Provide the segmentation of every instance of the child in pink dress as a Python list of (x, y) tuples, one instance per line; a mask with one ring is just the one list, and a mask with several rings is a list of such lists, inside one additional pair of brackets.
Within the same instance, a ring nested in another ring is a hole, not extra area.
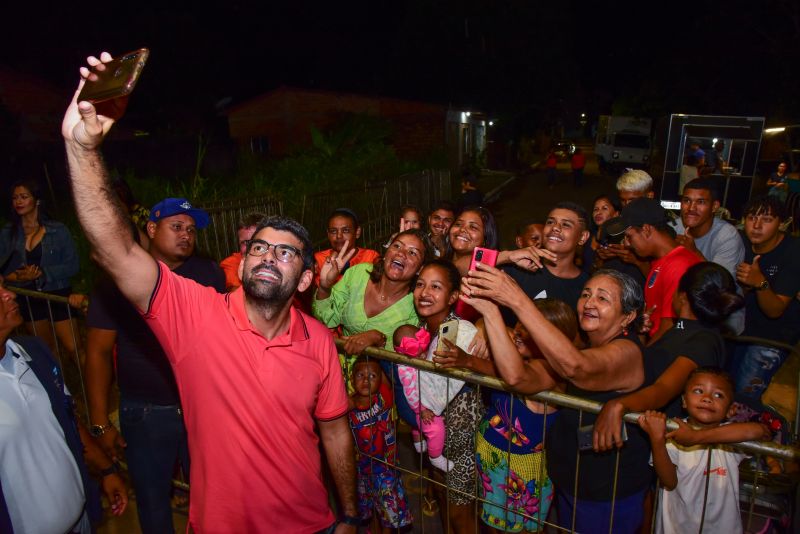
[[(427, 441), (427, 449), (430, 460), (433, 466), (446, 472), (453, 468), (453, 462), (443, 456), (445, 433), (444, 417), (426, 406), (421, 400), (419, 380), (419, 374), (416, 368), (398, 364), (398, 372), (408, 404), (415, 413), (419, 430), (412, 430), (415, 449), (420, 453), (425, 451)], [(405, 325), (398, 328), (394, 334), (395, 352), (414, 358), (422, 356), (424, 358), (430, 343), (430, 335), (425, 328), (417, 328), (410, 325)]]

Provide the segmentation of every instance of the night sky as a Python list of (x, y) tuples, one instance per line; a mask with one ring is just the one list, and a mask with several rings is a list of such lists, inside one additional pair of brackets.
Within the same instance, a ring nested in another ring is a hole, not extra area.
[(191, 120), (215, 114), (215, 105), (230, 98), (234, 103), (283, 85), (402, 97), (484, 110), (520, 131), (529, 130), (561, 113), (587, 112), (592, 116), (612, 112), (657, 116), (675, 112), (718, 114), (766, 115), (769, 122), (800, 122), (800, 98), (796, 96), (800, 58), (800, 2), (782, 1), (746, 2), (582, 2), (413, 0), (406, 2), (219, 2), (212, 8), (151, 7), (140, 2), (102, 13), (75, 6), (88, 3), (63, 2), (50, 6), (4, 8), (1, 64), (39, 76), (69, 93), (85, 56), (105, 48), (116, 55), (146, 45), (152, 53), (131, 107), (154, 121)]

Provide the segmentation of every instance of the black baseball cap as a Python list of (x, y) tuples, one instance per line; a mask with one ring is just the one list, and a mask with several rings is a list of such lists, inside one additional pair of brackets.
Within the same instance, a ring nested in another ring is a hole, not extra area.
[(635, 199), (622, 209), (620, 216), (611, 219), (605, 222), (601, 228), (602, 233), (609, 236), (616, 236), (621, 234), (631, 227), (640, 227), (646, 224), (655, 225), (662, 224), (670, 222), (667, 212), (661, 205), (659, 201), (651, 198), (644, 197)]

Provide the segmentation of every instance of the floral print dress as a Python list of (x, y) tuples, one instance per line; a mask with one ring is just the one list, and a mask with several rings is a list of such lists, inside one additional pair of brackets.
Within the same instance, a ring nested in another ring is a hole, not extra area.
[(549, 511), (553, 495), (552, 484), (547, 474), (543, 441), (546, 429), (550, 428), (558, 413), (544, 414), (532, 412), (522, 400), (507, 393), (494, 392), (489, 407), (479, 425), (476, 443), (476, 460), (479, 479), (479, 494), (483, 500), (481, 516), (483, 522), (496, 529), (511, 532), (527, 531), (534, 532), (542, 530)]

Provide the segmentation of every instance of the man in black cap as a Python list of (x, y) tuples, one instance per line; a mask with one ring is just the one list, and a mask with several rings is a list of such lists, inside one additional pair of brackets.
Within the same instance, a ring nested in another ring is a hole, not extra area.
[[(173, 373), (161, 345), (140, 314), (110, 279), (104, 277), (92, 290), (87, 320), (86, 386), (91, 422), (90, 431), (110, 457), (120, 458), (124, 450), (135, 493), (140, 526), (143, 532), (172, 532), (171, 483), (176, 461), (180, 462), (187, 476), (189, 471), (188, 445), (178, 391)], [(153, 206), (146, 229), (150, 242), (148, 251), (153, 258), (164, 263), (176, 274), (213, 288), (221, 293), (225, 292), (225, 279), (222, 271), (213, 260), (193, 256), (197, 231), (209, 225), (209, 216), (205, 211), (195, 208), (184, 198), (168, 198)], [(115, 345), (117, 350), (117, 373), (120, 392), (120, 423), (122, 436), (109, 421), (109, 396), (111, 388)]]
[(624, 243), (640, 257), (652, 259), (651, 266), (645, 282), (645, 305), (653, 326), (649, 329), (650, 344), (671, 328), (675, 315), (672, 305), (672, 299), (681, 277), (690, 266), (701, 261), (699, 256), (678, 244), (674, 229), (669, 225), (670, 220), (666, 211), (657, 200), (649, 198), (638, 198), (623, 208), (621, 215), (604, 223), (604, 232), (612, 236), (625, 234)]

